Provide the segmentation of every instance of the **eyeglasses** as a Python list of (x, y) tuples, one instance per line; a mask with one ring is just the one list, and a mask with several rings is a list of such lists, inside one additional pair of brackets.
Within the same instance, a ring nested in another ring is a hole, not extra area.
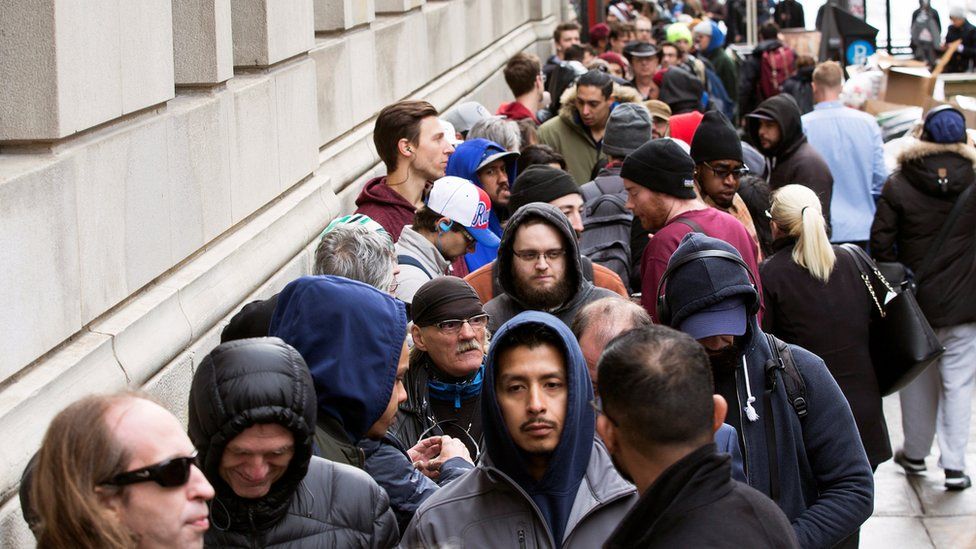
[(163, 487), (177, 487), (188, 483), (191, 467), (197, 464), (197, 454), (195, 450), (190, 456), (175, 458), (132, 471), (119, 474), (100, 484), (120, 487), (133, 484), (152, 481)]
[(593, 409), (597, 415), (604, 415), (614, 426), (618, 426), (617, 422), (606, 413), (602, 408), (602, 401), (600, 397), (596, 397), (588, 402)]
[(730, 169), (728, 168), (716, 168), (706, 162), (702, 163), (711, 170), (715, 175), (721, 179), (726, 179), (731, 175), (736, 179), (738, 179), (750, 172), (747, 166), (744, 165), (737, 168)]
[(438, 322), (433, 325), (444, 334), (455, 334), (459, 332), (465, 322), (475, 329), (480, 329), (486, 327), (490, 318), (488, 314), (484, 313), (465, 319), (451, 319)]
[(388, 293), (392, 295), (395, 295), (400, 285), (400, 282), (396, 276), (393, 280), (389, 287)]
[(565, 255), (566, 251), (565, 249), (552, 249), (544, 252), (534, 251), (523, 251), (521, 252), (513, 251), (514, 255), (521, 260), (531, 263), (537, 262), (540, 257), (544, 256), (547, 262), (552, 262), (561, 258)]

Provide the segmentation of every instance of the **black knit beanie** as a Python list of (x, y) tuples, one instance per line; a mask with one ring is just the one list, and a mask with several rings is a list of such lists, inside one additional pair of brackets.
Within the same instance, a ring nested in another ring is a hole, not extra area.
[(547, 203), (572, 193), (580, 193), (579, 187), (570, 174), (560, 169), (541, 164), (530, 166), (518, 175), (511, 193), (509, 204), (509, 209), (514, 212), (527, 203), (539, 202)]
[(742, 144), (736, 131), (724, 114), (717, 110), (713, 110), (705, 113), (692, 139), (690, 154), (696, 164), (717, 160), (730, 160), (743, 161)]
[(695, 164), (689, 155), (673, 140), (668, 138), (649, 141), (626, 157), (620, 173), (621, 177), (654, 191), (685, 199), (692, 199), (696, 197), (693, 176)]

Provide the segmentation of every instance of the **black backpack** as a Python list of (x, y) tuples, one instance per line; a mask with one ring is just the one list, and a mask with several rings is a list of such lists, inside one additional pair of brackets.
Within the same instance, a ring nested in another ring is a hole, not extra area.
[(626, 287), (631, 279), (631, 249), (630, 244), (633, 215), (626, 207), (626, 193), (609, 190), (600, 186), (601, 179), (606, 182), (606, 178), (598, 178), (581, 186), (580, 190), (585, 202), (583, 219), (584, 231), (579, 240), (581, 254), (594, 262), (610, 269), (619, 275)]

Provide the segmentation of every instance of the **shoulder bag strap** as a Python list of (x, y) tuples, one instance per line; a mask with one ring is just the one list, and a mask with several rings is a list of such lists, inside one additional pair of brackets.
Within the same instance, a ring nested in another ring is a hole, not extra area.
[(398, 263), (402, 265), (407, 265), (415, 267), (422, 271), (428, 279), (434, 278), (433, 276), (424, 266), (419, 260), (411, 256), (402, 254), (397, 256)]
[(699, 224), (691, 220), (685, 219), (677, 219), (676, 221), (689, 227), (692, 231), (697, 233), (706, 234), (702, 228)]
[(852, 244), (843, 244), (839, 247), (853, 258), (856, 266), (864, 283), (882, 318), (885, 316), (885, 311), (877, 296), (870, 279), (870, 273), (873, 271), (875, 275), (885, 286), (890, 291), (894, 293), (895, 291), (885, 278), (875, 266), (870, 258), (860, 247)]
[(976, 183), (973, 183), (958, 196), (949, 215), (943, 224), (937, 237), (933, 244), (930, 248), (915, 274), (915, 281), (916, 285), (920, 286), (921, 282), (929, 273), (930, 268), (944, 242), (956, 221), (961, 214), (968, 199)]

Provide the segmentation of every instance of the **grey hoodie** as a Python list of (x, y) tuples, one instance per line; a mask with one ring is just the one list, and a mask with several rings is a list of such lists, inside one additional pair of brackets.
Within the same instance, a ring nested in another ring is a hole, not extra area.
[(490, 300), (485, 306), (485, 311), (490, 315), (489, 330), (494, 332), (508, 320), (524, 310), (537, 310), (514, 297), (512, 290), (516, 286), (512, 275), (513, 259), (513, 246), (517, 229), (529, 218), (542, 218), (562, 234), (566, 250), (566, 275), (577, 290), (566, 302), (552, 310), (545, 311), (557, 317), (569, 327), (578, 310), (588, 303), (606, 297), (620, 296), (612, 291), (596, 287), (582, 276), (582, 266), (578, 244), (575, 233), (567, 217), (557, 207), (544, 203), (530, 203), (518, 209), (509, 220), (502, 236), (497, 259), (500, 286), (505, 292)]

